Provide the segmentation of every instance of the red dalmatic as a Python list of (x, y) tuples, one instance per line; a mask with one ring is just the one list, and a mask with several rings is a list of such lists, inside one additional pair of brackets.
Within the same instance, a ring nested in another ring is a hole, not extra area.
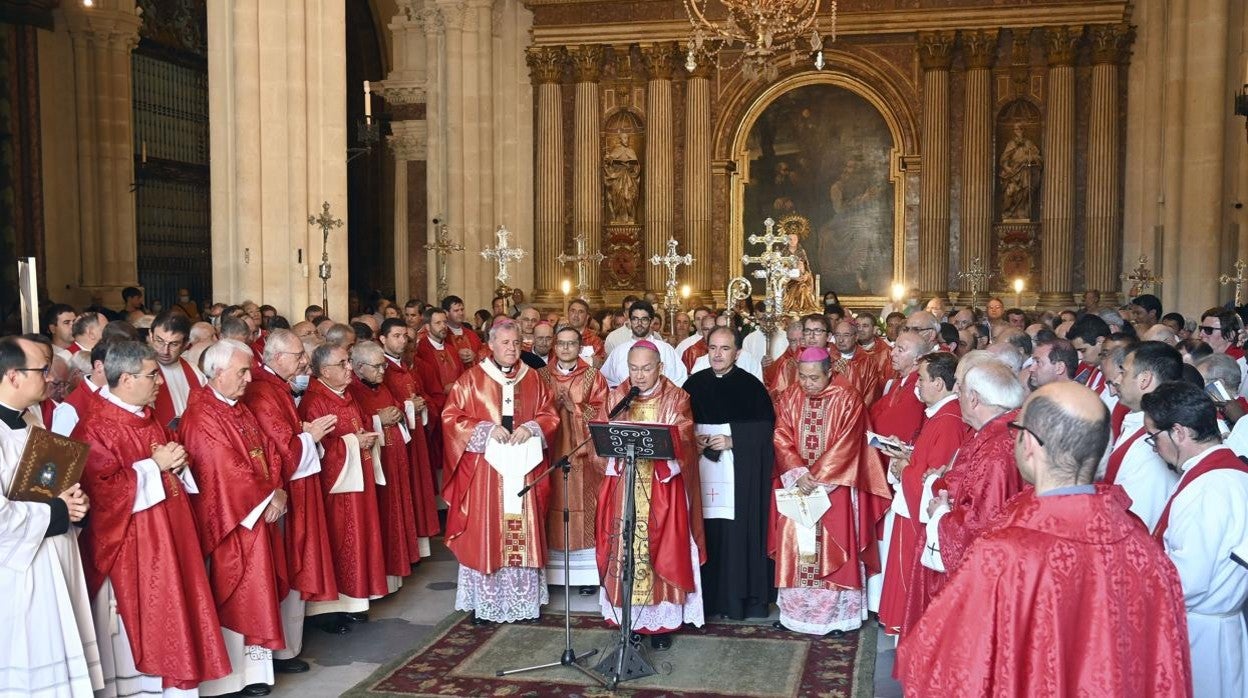
[(196, 534), (196, 525), (186, 491), (174, 474), (161, 472), (165, 500), (138, 512), (133, 511), (138, 491), (138, 475), (132, 465), (151, 457), (153, 447), (173, 441), (174, 437), (145, 410), (141, 417), (94, 396), (95, 406), (78, 423), (72, 437), (91, 445), (80, 484), (91, 500), (90, 525), (83, 528), (79, 542), (90, 595), (94, 599), (107, 578), (110, 582), (130, 643), (135, 667), (145, 675), (162, 677), (165, 688), (193, 689), (201, 682), (229, 674), (231, 670)]
[(390, 360), (384, 375), (385, 383), (391, 393), (400, 403), (417, 398), (425, 400), (428, 417), (428, 425), (422, 425), (419, 412), (415, 414), (415, 423), (411, 427), (411, 440), (408, 446), (408, 457), (411, 475), (411, 489), (415, 512), (416, 529), (418, 536), (429, 537), (437, 535), (441, 529), (437, 514), (436, 484), (428, 441), (429, 436), (436, 422), (433, 405), (424, 387), (423, 380), (417, 371), (403, 366), (401, 362)]

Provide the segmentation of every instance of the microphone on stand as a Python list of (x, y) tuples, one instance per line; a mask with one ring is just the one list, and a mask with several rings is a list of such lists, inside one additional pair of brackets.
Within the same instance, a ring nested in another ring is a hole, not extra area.
[(633, 386), (623, 399), (612, 409), (608, 416), (608, 421), (612, 420), (619, 414), (629, 407), (633, 399), (637, 397), (640, 393), (640, 388)]

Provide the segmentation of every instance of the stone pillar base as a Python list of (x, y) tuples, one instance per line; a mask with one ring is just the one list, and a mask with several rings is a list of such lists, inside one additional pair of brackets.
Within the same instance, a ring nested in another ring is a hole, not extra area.
[(1041, 292), (1038, 296), (1036, 302), (1036, 310), (1043, 310), (1058, 311), (1063, 309), (1075, 307), (1077, 304), (1074, 299), (1074, 295), (1069, 292)]

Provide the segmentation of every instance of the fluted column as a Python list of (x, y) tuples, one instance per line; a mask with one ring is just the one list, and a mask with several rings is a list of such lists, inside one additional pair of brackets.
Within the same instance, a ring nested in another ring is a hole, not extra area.
[(712, 296), (712, 223), (711, 163), (712, 153), (710, 126), (711, 120), (710, 77), (713, 65), (710, 55), (697, 56), (697, 66), (689, 76), (686, 85), (686, 103), (684, 155), (684, 215), (686, 239), (689, 251), (695, 260), (688, 273), (689, 282), (699, 298), (709, 302)]
[[(569, 55), (575, 76), (575, 85), (572, 223), (571, 238), (581, 234), (586, 238), (585, 252), (591, 255), (602, 247), (603, 218), (602, 213), (603, 200), (601, 166), (599, 77), (603, 66), (604, 51), (601, 45), (586, 45), (571, 49)], [(599, 264), (589, 263), (585, 265), (589, 302), (596, 307), (602, 304)], [(558, 272), (571, 280), (574, 288), (577, 284), (576, 265), (569, 265)], [(570, 240), (561, 243), (561, 248), (573, 254), (578, 251)]]
[(919, 285), (924, 297), (947, 294), (949, 280), (950, 224), (950, 157), (949, 74), (956, 35), (953, 31), (920, 32), (918, 40), (919, 59), (923, 74), (922, 83), (923, 103), (922, 107), (919, 236)]
[(131, 54), (139, 39), (140, 18), (133, 3), (106, 0), (87, 8), (78, 3), (64, 3), (63, 10), (73, 52), (73, 89), (76, 110), (79, 231), (81, 238), (81, 276), (76, 280), (82, 290), (112, 301), (123, 287), (138, 284), (135, 218), (135, 198), (129, 184), (134, 181)]
[(555, 257), (562, 252), (564, 235), (563, 225), (564, 193), (563, 166), (564, 162), (561, 111), (562, 93), (561, 82), (567, 55), (563, 47), (544, 46), (527, 49), (526, 56), (532, 79), (537, 87), (537, 99), (535, 179), (535, 247), (534, 252), (535, 278), (534, 299), (548, 299), (556, 297), (559, 271)]
[[(1042, 181), (1041, 254), (1041, 282), (1038, 302), (1041, 307), (1062, 307), (1072, 303), (1074, 242), (1073, 235), (1075, 192), (1075, 130), (1074, 62), (1081, 29), (1072, 27), (1052, 27), (1044, 33), (1049, 68), (1046, 80), (1047, 92), (1043, 150), (1044, 166)], [(1111, 291), (1112, 287), (1097, 290)]]
[[(467, 258), (472, 260), (476, 273), (469, 276), (469, 287), (463, 289), (467, 307), (487, 307), (494, 294), (496, 266), (477, 253), (494, 239), (492, 234), (499, 224), (506, 224), (513, 229), (519, 228), (519, 223), (497, 219), (494, 203), (494, 160), (495, 148), (493, 132), (494, 113), (493, 62), (494, 45), (492, 0), (468, 0), (469, 11), (473, 16), (465, 34), (465, 61), (476, 73), (468, 77), (472, 96), (469, 100), (471, 119), (467, 159), (468, 168), (466, 183), (468, 201), (473, 202), (474, 210), (469, 217), (470, 232), (475, 233), (475, 242), (469, 246)], [(474, 43), (469, 45), (469, 35)], [(518, 285), (514, 279), (510, 285)]]
[[(967, 32), (963, 34), (963, 48), (966, 65), (963, 150), (960, 269), (966, 273), (975, 259), (980, 259), (984, 270), (991, 268), (994, 167), (991, 69), (995, 59), (997, 47), (997, 30)], [(971, 291), (970, 280), (964, 276), (959, 287), (966, 292)], [(981, 282), (978, 290), (987, 290)]]
[(671, 76), (675, 65), (675, 46), (669, 43), (642, 45), (641, 52), (647, 76), (646, 140), (644, 170), (645, 249), (643, 256), (647, 289), (662, 294), (667, 280), (666, 268), (649, 264), (648, 258), (654, 254), (665, 254), (667, 240), (674, 236), (674, 150)]
[(1119, 68), (1134, 34), (1128, 24), (1089, 26), (1093, 63), (1091, 81), (1090, 116), (1087, 158), (1085, 272), (1088, 287), (1109, 292), (1120, 287), (1118, 270), (1122, 245), (1121, 215), (1119, 205), (1120, 172), (1119, 93), (1118, 80)]
[(466, 248), (463, 254), (452, 255), (449, 259), (447, 280), (450, 293), (462, 296), (474, 279), (476, 260), (469, 261), (468, 257), (477, 253), (482, 248), (474, 244), (478, 241), (470, 226), (476, 216), (469, 213), (470, 204), (464, 186), (468, 164), (465, 157), (466, 137), (466, 104), (465, 67), (462, 59), (465, 41), (465, 25), (469, 18), (466, 4), (455, 0), (439, 0), (436, 4), (442, 18), (444, 30), (445, 79), (443, 97), (445, 120), (443, 127), (445, 155), (445, 222)]

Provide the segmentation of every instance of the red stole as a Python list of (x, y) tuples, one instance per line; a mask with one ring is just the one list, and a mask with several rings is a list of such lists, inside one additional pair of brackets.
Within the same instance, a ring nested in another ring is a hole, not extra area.
[(1170, 497), (1160, 516), (1152, 534), (1159, 543), (1164, 543), (1164, 534), (1167, 528), (1171, 507), (1175, 499), (1185, 488), (1202, 475), (1217, 470), (1235, 470), (1248, 475), (1248, 466), (1243, 459), (1237, 456), (1229, 448), (1220, 448), (1209, 453), (1198, 463), (1188, 470)]
[(681, 360), (687, 371), (692, 372), (694, 364), (703, 356), (708, 355), (709, 349), (705, 339), (700, 339), (685, 349), (681, 356)]
[[(164, 426), (169, 425), (178, 415), (175, 410), (168, 384), (162, 383), (159, 388), (153, 410), (156, 420)], [(188, 385), (188, 408), (190, 398), (202, 385), (198, 376), (188, 362), (180, 356), (179, 363)]]
[(295, 480), (289, 479), (298, 467), (303, 451), (302, 426), (288, 383), (266, 369), (262, 368), (253, 372), (253, 380), (247, 388), (242, 400), (253, 413), (261, 426), (270, 436), (282, 457), (283, 468), (282, 475), (288, 496), (284, 535), (291, 588), (299, 591), (303, 600), (330, 601), (338, 598), (321, 489), (321, 474), (317, 473)]
[(166, 471), (159, 474), (166, 499), (142, 511), (133, 512), (138, 482), (133, 464), (150, 457), (154, 446), (174, 441), (173, 436), (152, 418), (150, 409), (137, 416), (109, 402), (93, 398), (97, 403), (79, 422), (72, 436), (91, 445), (80, 485), (91, 500), (91, 524), (83, 529), (79, 541), (89, 593), (94, 600), (105, 580), (110, 578), (119, 614), (124, 622), (136, 667), (144, 674), (163, 677), (165, 686), (191, 690), (200, 682), (229, 674), (230, 664), (222, 641), (219, 622), (196, 535), (196, 526), (187, 494), (176, 476)]
[(43, 423), (43, 428), (51, 431), (53, 414), (57, 403), (50, 398), (46, 398), (40, 402), (40, 412)]
[(90, 379), (84, 376), (78, 387), (67, 396), (64, 402), (73, 406), (77, 413), (79, 422), (83, 421), (100, 402), (100, 398), (98, 392), (94, 391), (88, 383)]
[(84, 349), (75, 341), (69, 345), (64, 349), (71, 357)]
[[(1126, 455), (1136, 441), (1145, 435), (1146, 430), (1142, 426), (1118, 447), (1113, 449), (1108, 459), (1106, 470), (1103, 480), (1106, 484), (1115, 484), (1117, 475), (1122, 465)], [(1119, 422), (1119, 430), (1121, 430), (1121, 422)]]
[(1130, 413), (1130, 409), (1120, 401), (1118, 401), (1111, 412), (1111, 443), (1117, 441), (1121, 434), (1123, 422), (1126, 415)]
[[(588, 422), (605, 421), (609, 388), (601, 374), (583, 359), (578, 359), (577, 366), (568, 374), (563, 373), (554, 362), (538, 372), (549, 386), (560, 418), (556, 433), (547, 452), (551, 459), (561, 459), (588, 436)], [(561, 484), (552, 488), (547, 521), (547, 542), (550, 549), (582, 550), (594, 547), (597, 494), (604, 476), (604, 463), (594, 455), (589, 445), (571, 455), (573, 466), (569, 474), (568, 501), (571, 541), (565, 541), (562, 524), (562, 511), (565, 503)]]
[(1238, 361), (1241, 359), (1245, 358), (1245, 353), (1244, 349), (1238, 346), (1233, 345), (1226, 348), (1225, 354)]

